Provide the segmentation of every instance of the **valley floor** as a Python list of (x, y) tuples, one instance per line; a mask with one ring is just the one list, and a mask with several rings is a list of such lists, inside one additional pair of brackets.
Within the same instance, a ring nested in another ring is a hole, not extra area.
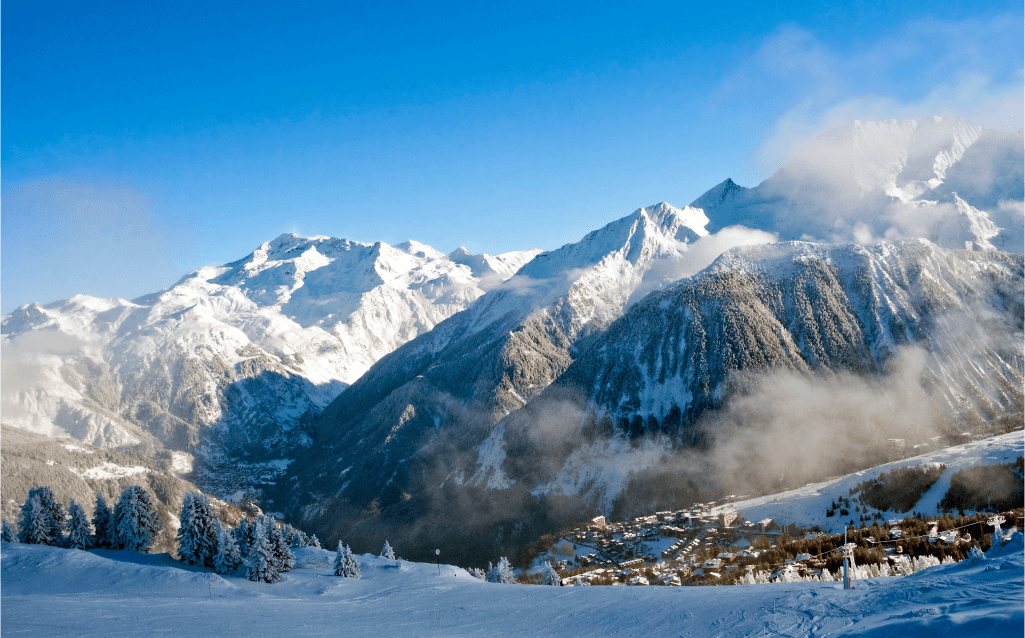
[(391, 561), (370, 555), (358, 556), (364, 580), (341, 579), (332, 575), (333, 552), (308, 548), (296, 550), (297, 566), (282, 584), (254, 584), (237, 575), (224, 578), (201, 568), (185, 568), (165, 554), (152, 555), (108, 550), (80, 551), (29, 545), (2, 543), (1, 636), (247, 636), (522, 636), (545, 635), (572, 636), (830, 636), (871, 635), (930, 636), (1023, 635), (1025, 586), (1022, 535), (1017, 533), (1005, 547), (992, 549), (985, 560), (933, 567), (908, 577), (857, 581), (855, 590), (837, 589), (837, 583), (792, 583), (723, 587), (551, 587), (484, 583), (454, 566)]

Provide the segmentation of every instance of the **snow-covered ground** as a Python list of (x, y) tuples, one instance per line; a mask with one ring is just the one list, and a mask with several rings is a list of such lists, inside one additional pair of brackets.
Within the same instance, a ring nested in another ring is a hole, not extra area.
[[(772, 518), (778, 523), (797, 523), (804, 528), (818, 525), (825, 532), (840, 533), (852, 518), (858, 523), (858, 515), (826, 517), (832, 501), (842, 496), (850, 498), (849, 490), (866, 481), (899, 467), (945, 465), (946, 469), (937, 481), (910, 510), (927, 515), (936, 515), (937, 506), (950, 487), (951, 477), (958, 471), (974, 465), (992, 465), (1009, 463), (1025, 454), (1025, 433), (1017, 431), (947, 448), (878, 466), (829, 481), (811, 484), (791, 491), (748, 499), (711, 509), (716, 514), (733, 507), (747, 520), (756, 522), (765, 518)], [(887, 510), (880, 512), (885, 520), (894, 517), (901, 519), (911, 514)], [(870, 514), (878, 511), (870, 508)]]
[(992, 550), (985, 560), (933, 567), (911, 576), (857, 581), (855, 590), (845, 591), (833, 583), (792, 583), (723, 587), (551, 587), (484, 583), (458, 567), (392, 561), (369, 555), (358, 556), (364, 580), (343, 579), (331, 575), (332, 552), (307, 548), (297, 550), (297, 566), (282, 584), (256, 584), (238, 576), (222, 577), (198, 568), (185, 568), (168, 556), (105, 550), (83, 551), (2, 543), (2, 631), (4, 636), (283, 636), (521, 636), (544, 635), (577, 636), (817, 636), (860, 635), (943, 636), (1020, 635), (1025, 621), (1022, 536), (1018, 533), (1006, 547)]

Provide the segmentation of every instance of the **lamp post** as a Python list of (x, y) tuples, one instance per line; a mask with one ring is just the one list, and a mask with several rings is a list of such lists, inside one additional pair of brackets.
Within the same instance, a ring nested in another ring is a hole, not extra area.
[(436, 549), (435, 552), (437, 559), (438, 571), (439, 577), (440, 575), (440, 549)]

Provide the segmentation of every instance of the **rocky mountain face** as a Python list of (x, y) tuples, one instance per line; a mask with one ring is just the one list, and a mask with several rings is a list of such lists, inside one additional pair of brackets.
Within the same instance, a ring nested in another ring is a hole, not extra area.
[(194, 479), (205, 488), (223, 496), (255, 489), (280, 473), (288, 463), (312, 443), (305, 424), (381, 356), (462, 309), (509, 276), (538, 251), (475, 256), (460, 248), (449, 257), (414, 241), (394, 247), (381, 243), (371, 245), (325, 237), (303, 238), (285, 234), (233, 264), (196, 270), (168, 290), (131, 301), (77, 296), (69, 300), (21, 307), (3, 319), (3, 423), (51, 436), (67, 436), (99, 446), (151, 455), (161, 450), (184, 451), (197, 457)]
[[(748, 430), (765, 450), (746, 450), (754, 464), (811, 481), (820, 469), (811, 458), (822, 453), (821, 432), (829, 433), (833, 473), (864, 467), (879, 445), (896, 438), (926, 443), (1020, 425), (1023, 408), (1023, 262), (1020, 254), (942, 249), (923, 239), (858, 246), (789, 242), (729, 251), (703, 272), (648, 296), (616, 322), (521, 414), (511, 414), (481, 448), (471, 482), (498, 486), (526, 480), (534, 493), (583, 496), (583, 502), (608, 514), (628, 486), (623, 474), (647, 472), (685, 448), (727, 446), (728, 425)], [(546, 414), (562, 413), (557, 438), (546, 430)], [(790, 450), (771, 445), (772, 440), (790, 440)], [(811, 465), (806, 472), (786, 465)]]

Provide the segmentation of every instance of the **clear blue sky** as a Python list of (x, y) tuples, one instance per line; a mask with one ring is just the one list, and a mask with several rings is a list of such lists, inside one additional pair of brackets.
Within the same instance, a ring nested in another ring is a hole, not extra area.
[(193, 267), (236, 260), (284, 231), (396, 243), (412, 237), (447, 252), (461, 245), (491, 254), (528, 247), (554, 248), (638, 207), (664, 200), (681, 207), (727, 177), (752, 186), (772, 173), (795, 142), (845, 120), (959, 113), (993, 129), (1016, 130), (1022, 126), (1022, 2), (917, 2), (665, 3), (320, 3), (68, 2), (2, 0), (2, 221), (2, 312), (32, 301), (46, 302), (80, 293), (128, 298), (167, 287)]

